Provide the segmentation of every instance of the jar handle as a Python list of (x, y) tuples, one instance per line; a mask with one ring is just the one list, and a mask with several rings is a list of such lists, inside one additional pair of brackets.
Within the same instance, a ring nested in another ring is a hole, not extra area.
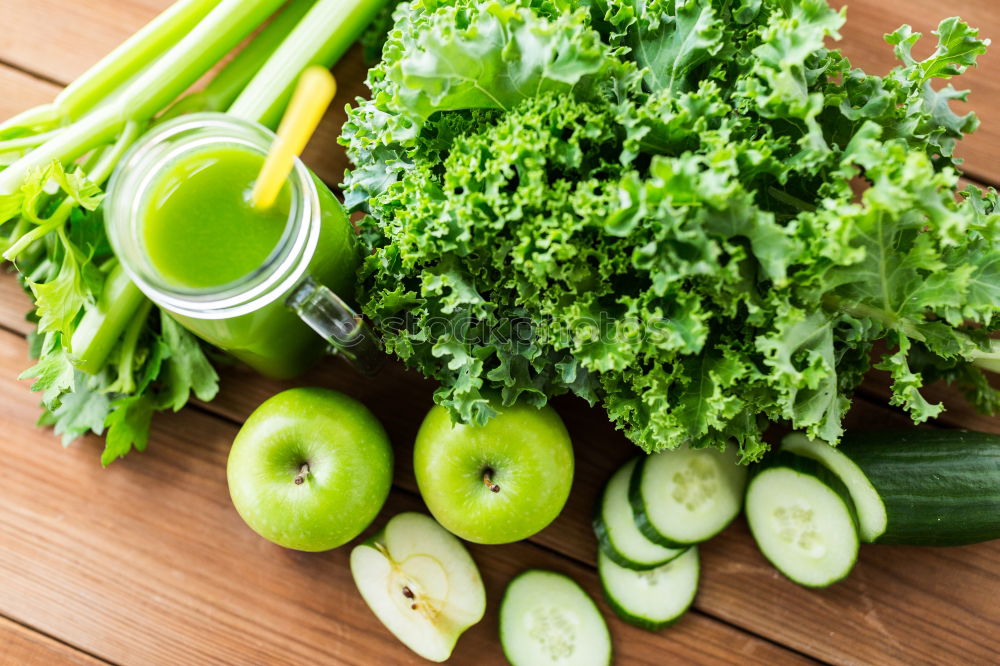
[(361, 317), (334, 292), (308, 276), (287, 296), (286, 305), (317, 333), (330, 343), (337, 352), (362, 373), (368, 376), (376, 374), (384, 364), (386, 358), (374, 334)]

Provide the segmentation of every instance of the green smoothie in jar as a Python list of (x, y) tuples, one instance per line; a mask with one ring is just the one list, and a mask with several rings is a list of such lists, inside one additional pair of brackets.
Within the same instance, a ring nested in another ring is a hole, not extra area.
[(306, 278), (332, 294), (353, 296), (359, 257), (355, 233), (344, 209), (328, 188), (299, 163), (273, 205), (262, 211), (250, 205), (250, 193), (263, 164), (270, 138), (264, 131), (227, 118), (214, 118), (203, 127), (191, 120), (178, 131), (151, 139), (151, 147), (131, 157), (132, 174), (112, 183), (109, 193), (109, 236), (132, 279), (153, 300), (195, 334), (269, 376), (286, 379), (302, 373), (326, 348), (328, 343), (287, 306), (286, 298)]

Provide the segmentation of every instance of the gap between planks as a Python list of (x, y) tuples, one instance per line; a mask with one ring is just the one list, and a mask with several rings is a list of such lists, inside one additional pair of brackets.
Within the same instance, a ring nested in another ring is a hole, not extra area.
[[(14, 71), (34, 79), (42, 83), (54, 86), (60, 89), (65, 87), (69, 83), (60, 81), (47, 75), (42, 72), (25, 67), (0, 58), (0, 66)], [(7, 119), (3, 118), (0, 122)]]
[(63, 664), (81, 666), (98, 666), (102, 664), (113, 664), (90, 652), (66, 642), (57, 637), (4, 615), (0, 614), (0, 665), (7, 664), (11, 666), (59, 666)]
[[(740, 625), (700, 605), (697, 602), (692, 611), (707, 618), (727, 625), (743, 633), (787, 650), (803, 657), (818, 661), (818, 657), (803, 651), (794, 645), (788, 645), (766, 635)], [(192, 403), (189, 408), (202, 414), (209, 418), (215, 419), (237, 428), (242, 425), (242, 420), (232, 413), (228, 413), (222, 403)], [(592, 571), (596, 570), (593, 561), (584, 558), (577, 554), (560, 549), (551, 543), (536, 539), (529, 539), (528, 543), (533, 547), (557, 556)], [(401, 471), (394, 481), (393, 487), (396, 492), (419, 501), (419, 494), (415, 489), (409, 475)], [(875, 401), (862, 397), (857, 398), (871, 408), (891, 412), (900, 412)], [(0, 321), (0, 328), (19, 337), (24, 338), (23, 332)], [(403, 484), (399, 477), (403, 477)]]
[[(29, 71), (21, 67), (11, 66), (10, 68), (50, 85), (63, 85), (58, 81), (37, 72)], [(865, 389), (857, 396), (866, 402), (876, 404), (883, 409), (890, 409), (880, 400), (872, 400), (873, 396), (878, 397), (877, 393)], [(210, 408), (202, 408), (198, 410), (230, 423), (239, 424), (238, 419), (225, 416), (215, 412)], [(773, 642), (765, 636), (748, 631), (738, 626), (740, 631), (759, 637), (763, 640), (773, 643), (791, 651), (795, 650), (780, 643)], [(543, 544), (531, 544), (534, 546), (554, 553), (559, 552)], [(22, 333), (0, 323), (0, 328), (4, 329), (23, 337)], [(563, 553), (559, 553), (560, 556), (571, 561), (580, 562), (579, 558), (569, 556)], [(704, 614), (728, 625), (737, 627), (726, 620), (722, 620), (710, 614)], [(412, 491), (397, 487), (401, 491), (412, 495)], [(977, 184), (982, 184), (982, 179), (976, 178)], [(584, 563), (588, 568), (593, 569), (591, 565)]]
[[(726, 626), (747, 636), (751, 636), (776, 647), (818, 664), (830, 664), (793, 646), (785, 645), (767, 636), (756, 633), (731, 621), (700, 608), (696, 604), (689, 612)], [(529, 538), (524, 542), (534, 548), (566, 560), (595, 573), (597, 568), (590, 562), (546, 544)], [(239, 428), (243, 425), (241, 421), (220, 411), (211, 408), (211, 403), (190, 403), (184, 408), (196, 411), (208, 417)], [(24, 624), (13, 618), (0, 614), (0, 618), (6, 618), (23, 627), (106, 663), (111, 663), (76, 646), (71, 645), (38, 629)], [(393, 491), (417, 502), (422, 502), (419, 492), (400, 484), (394, 479), (392, 486)], [(24, 333), (0, 321), (0, 330), (24, 339)]]

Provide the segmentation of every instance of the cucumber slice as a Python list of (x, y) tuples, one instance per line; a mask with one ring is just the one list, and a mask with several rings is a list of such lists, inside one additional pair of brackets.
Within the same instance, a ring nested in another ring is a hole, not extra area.
[(747, 466), (738, 464), (736, 447), (730, 445), (725, 452), (712, 447), (699, 449), (684, 447), (651, 455), (640, 460), (633, 471), (630, 481), (629, 495), (638, 528), (651, 541), (668, 548), (680, 548), (705, 541), (722, 531), (738, 514), (742, 504), (747, 474)]
[(761, 552), (782, 573), (793, 581), (807, 587), (825, 587), (846, 577), (856, 563), (859, 547), (856, 516), (849, 492), (842, 482), (818, 461), (782, 451), (764, 463), (751, 480), (747, 490), (745, 510), (750, 529)]
[(602, 553), (621, 567), (637, 570), (653, 569), (669, 562), (683, 553), (685, 549), (666, 548), (653, 542), (646, 538), (635, 523), (633, 510), (628, 497), (629, 482), (633, 471), (638, 461), (637, 458), (628, 462), (616, 471), (606, 485), (599, 502), (593, 525)]
[(839, 449), (822, 441), (812, 440), (800, 433), (791, 433), (782, 440), (781, 449), (802, 456), (817, 460), (829, 469), (842, 481), (849, 491), (858, 514), (860, 538), (865, 543), (874, 543), (886, 530), (888, 523), (886, 506), (876, 489), (860, 467)]
[(686, 612), (693, 602), (697, 591), (700, 567), (697, 547), (690, 547), (681, 555), (665, 565), (646, 571), (638, 571), (618, 566), (603, 550), (598, 553), (598, 569), (604, 591), (609, 604), (622, 619), (637, 626), (654, 631), (674, 623)]
[(500, 640), (506, 657), (513, 666), (604, 666), (612, 663), (612, 648), (609, 630), (595, 603), (573, 580), (562, 574), (540, 570), (529, 570), (520, 574), (509, 583), (500, 605)]

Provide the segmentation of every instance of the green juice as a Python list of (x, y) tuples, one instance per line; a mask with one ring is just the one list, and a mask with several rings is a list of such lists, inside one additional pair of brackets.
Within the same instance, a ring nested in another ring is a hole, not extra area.
[[(274, 206), (264, 211), (256, 210), (249, 204), (250, 192), (263, 163), (264, 155), (234, 146), (216, 146), (186, 154), (163, 170), (151, 187), (141, 210), (143, 247), (153, 269), (168, 286), (188, 290), (217, 290), (234, 285), (260, 271), (280, 246), (288, 221), (293, 196), (287, 183)], [(278, 378), (295, 377), (322, 354), (326, 343), (284, 305), (284, 296), (248, 314), (226, 319), (198, 319), (174, 315), (182, 324), (207, 341), (223, 349), (267, 375)], [(353, 295), (355, 274), (359, 259), (353, 229), (340, 203), (322, 183), (314, 178), (319, 194), (322, 221), (318, 245), (306, 273), (349, 301)]]
[(250, 203), (250, 190), (261, 167), (262, 157), (255, 153), (228, 148), (215, 148), (201, 152), (173, 166), (152, 188), (142, 227), (147, 257), (166, 282), (176, 287), (199, 289), (219, 288), (240, 280), (263, 266), (280, 241), (288, 220), (291, 196), (288, 184), (284, 187), (275, 205), (264, 211), (255, 210)]

